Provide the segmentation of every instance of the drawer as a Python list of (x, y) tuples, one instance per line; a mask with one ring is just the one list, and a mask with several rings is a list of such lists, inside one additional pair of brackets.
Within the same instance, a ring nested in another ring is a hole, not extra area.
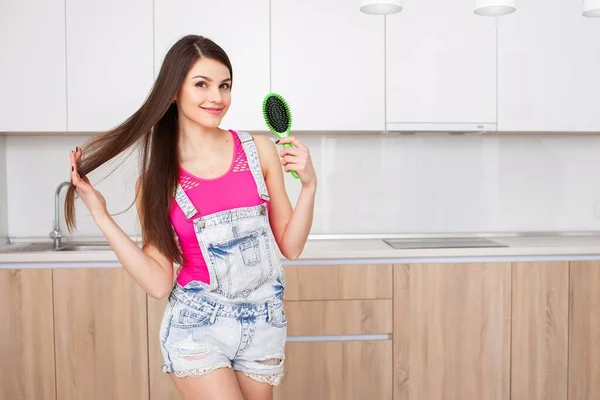
[(392, 300), (342, 300), (340, 301), (299, 301), (286, 303), (285, 308), (288, 325), (288, 335), (296, 336), (349, 335), (372, 334), (388, 334), (393, 332), (393, 319)]
[(340, 265), (326, 266), (309, 265), (305, 266), (284, 266), (286, 284), (285, 295), (286, 301), (318, 300), (349, 300), (372, 299), (391, 299), (393, 294), (393, 278), (392, 265)]

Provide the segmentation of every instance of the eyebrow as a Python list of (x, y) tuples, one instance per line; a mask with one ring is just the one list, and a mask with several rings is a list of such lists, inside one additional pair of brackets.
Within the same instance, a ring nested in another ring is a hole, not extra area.
[[(196, 75), (198, 76), (195, 76), (191, 79), (200, 78), (204, 79), (210, 82), (212, 82), (212, 79), (208, 77), (200, 75)], [(231, 81), (231, 78), (225, 78), (221, 83), (228, 81)]]

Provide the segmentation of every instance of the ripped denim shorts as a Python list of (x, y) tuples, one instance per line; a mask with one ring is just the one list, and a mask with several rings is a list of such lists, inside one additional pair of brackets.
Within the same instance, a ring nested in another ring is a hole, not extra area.
[(190, 290), (177, 284), (169, 296), (160, 329), (160, 340), (162, 352), (164, 358), (163, 371), (168, 373), (173, 372), (177, 377), (203, 376), (219, 368), (227, 367), (243, 373), (254, 380), (272, 385), (278, 385), (283, 375), (284, 351), (287, 333), (287, 324), (282, 293), (258, 303), (234, 303), (216, 299), (211, 293), (197, 288)]

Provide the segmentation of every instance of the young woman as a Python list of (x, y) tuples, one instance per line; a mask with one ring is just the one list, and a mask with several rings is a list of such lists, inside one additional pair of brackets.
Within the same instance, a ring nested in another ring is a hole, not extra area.
[[(295, 146), (278, 152), (270, 138), (218, 128), (231, 103), (232, 68), (228, 57), (221, 47), (205, 37), (190, 35), (179, 40), (168, 52), (151, 93), (140, 109), (117, 128), (93, 138), (83, 149), (78, 148), (70, 154), (72, 184), (67, 194), (65, 213), (69, 229), (75, 228), (74, 207), (75, 193), (83, 201), (127, 272), (153, 298), (169, 296), (159, 334), (164, 359), (163, 371), (170, 374), (183, 399), (263, 400), (272, 398), (272, 386), (279, 383), (283, 373), (286, 320), (283, 307), (284, 277), (277, 249), (287, 259), (296, 259), (302, 252), (312, 224), (317, 179), (308, 150), (298, 139), (291, 137), (279, 140), (278, 144), (291, 143)], [(86, 175), (136, 144), (141, 144), (141, 173), (137, 185), (136, 202), (141, 223), (143, 246), (139, 248), (108, 214), (104, 198), (91, 184)], [(284, 185), (283, 170), (298, 172), (302, 187), (295, 209), (291, 207)], [(174, 262), (182, 267), (175, 277)]]

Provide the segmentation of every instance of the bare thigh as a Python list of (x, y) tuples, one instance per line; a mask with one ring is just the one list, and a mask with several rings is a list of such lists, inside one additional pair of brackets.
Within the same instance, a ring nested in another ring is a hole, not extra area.
[(237, 379), (237, 381), (245, 400), (272, 400), (273, 396), (273, 388), (270, 384), (266, 383), (262, 383), (252, 379), (247, 376), (242, 372), (237, 371), (235, 372)]
[(219, 368), (204, 376), (200, 377), (193, 377), (193, 376), (181, 378), (172, 373), (169, 374), (173, 381), (178, 392), (181, 396), (183, 400), (245, 400), (240, 389), (236, 376), (233, 370), (229, 368)]

